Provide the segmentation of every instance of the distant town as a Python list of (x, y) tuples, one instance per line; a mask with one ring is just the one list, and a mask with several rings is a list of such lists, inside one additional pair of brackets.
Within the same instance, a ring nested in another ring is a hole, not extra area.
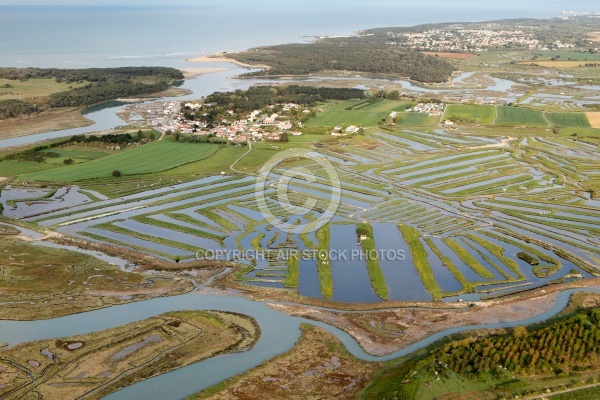
[(518, 47), (522, 49), (537, 50), (552, 50), (574, 48), (575, 45), (557, 40), (549, 45), (543, 43), (526, 27), (515, 27), (518, 29), (499, 29), (500, 25), (496, 23), (490, 23), (483, 29), (468, 29), (460, 25), (452, 25), (442, 28), (430, 29), (421, 33), (390, 33), (390, 38), (387, 43), (391, 45), (400, 44), (417, 50), (432, 51), (449, 51), (480, 52), (492, 48)]

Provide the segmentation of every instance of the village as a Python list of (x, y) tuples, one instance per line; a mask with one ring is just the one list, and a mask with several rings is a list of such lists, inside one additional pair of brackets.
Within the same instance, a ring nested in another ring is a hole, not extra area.
[(259, 110), (255, 110), (247, 114), (237, 114), (232, 110), (228, 110), (216, 120), (211, 120), (209, 111), (213, 104), (196, 101), (182, 103), (174, 101), (160, 102), (130, 105), (129, 113), (127, 120), (134, 123), (138, 126), (148, 126), (167, 135), (178, 133), (183, 135), (202, 136), (221, 139), (233, 143), (245, 143), (249, 141), (285, 141), (290, 136), (298, 136), (303, 134), (299, 130), (303, 124), (297, 119), (297, 114), (310, 114), (310, 110), (300, 110), (300, 106), (292, 103), (271, 105)]
[[(217, 120), (211, 120), (209, 112), (213, 104), (200, 101), (182, 102), (170, 101), (130, 105), (129, 119), (138, 126), (148, 126), (166, 135), (176, 134), (219, 139), (234, 144), (244, 144), (248, 142), (267, 141), (271, 142), (286, 141), (292, 136), (302, 136), (301, 130), (303, 126), (299, 116), (309, 116), (314, 112), (297, 104), (291, 103), (270, 105), (262, 109), (246, 113), (237, 114), (232, 110), (228, 110)], [(420, 103), (403, 111), (407, 113), (423, 113), (429, 116), (443, 116), (446, 104), (430, 102)], [(338, 126), (332, 128), (330, 135), (336, 137), (342, 137), (363, 132), (363, 128), (359, 125)], [(386, 120), (393, 122), (400, 116), (400, 112), (392, 111)], [(451, 124), (450, 120), (445, 124)]]
[(417, 33), (396, 33), (388, 40), (388, 44), (407, 46), (413, 49), (425, 51), (477, 52), (493, 49), (515, 48), (533, 50), (553, 50), (571, 48), (575, 47), (574, 45), (557, 41), (549, 45), (543, 43), (531, 32), (527, 32), (525, 27), (515, 30), (503, 29), (499, 31), (497, 24), (489, 24), (485, 29), (466, 29), (459, 25), (453, 25), (443, 28), (436, 28)]

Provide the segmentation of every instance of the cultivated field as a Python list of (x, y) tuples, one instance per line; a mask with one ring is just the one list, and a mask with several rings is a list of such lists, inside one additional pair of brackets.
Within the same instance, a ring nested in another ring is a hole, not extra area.
[(600, 112), (589, 112), (585, 114), (592, 128), (600, 129)]
[(408, 127), (413, 126), (432, 126), (438, 123), (440, 118), (436, 116), (428, 116), (428, 114), (422, 113), (408, 112), (410, 113), (400, 113), (397, 118), (396, 125)]
[(590, 128), (591, 126), (588, 118), (585, 113), (545, 113), (548, 120), (553, 126), (566, 127), (573, 127)]
[(69, 166), (23, 176), (23, 180), (34, 181), (73, 182), (86, 179), (111, 177), (113, 171), (118, 170), (123, 175), (134, 175), (160, 172), (209, 157), (217, 151), (220, 146), (209, 144), (190, 144), (161, 141), (141, 146), (137, 148), (120, 150), (122, 151), (75, 167)]
[(388, 100), (383, 100), (375, 103), (371, 103), (367, 100), (361, 100), (359, 101), (352, 101), (344, 102), (327, 109), (307, 122), (306, 126), (316, 127), (321, 126), (325, 126), (329, 127), (340, 126), (359, 125), (364, 127), (375, 126), (384, 119), (393, 111), (403, 111), (407, 108), (411, 107), (414, 103)]
[(541, 111), (531, 110), (522, 108), (503, 106), (497, 106), (497, 117), (494, 124), (499, 125), (548, 125), (548, 122)]
[(473, 123), (488, 125), (492, 124), (495, 115), (494, 106), (482, 105), (466, 105), (450, 104), (447, 108), (444, 118), (447, 119), (457, 120), (458, 122)]

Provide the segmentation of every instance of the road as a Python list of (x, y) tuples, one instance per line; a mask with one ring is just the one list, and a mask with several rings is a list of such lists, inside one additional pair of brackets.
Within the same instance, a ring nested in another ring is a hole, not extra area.
[(181, 108), (181, 102), (177, 101), (175, 105), (171, 111), (166, 117), (162, 125), (164, 126), (155, 128), (160, 132), (161, 132), (161, 137), (157, 140), (163, 140), (166, 135), (168, 129), (164, 127), (174, 125), (175, 121), (175, 120), (178, 116)]
[(591, 384), (577, 387), (554, 392), (541, 395), (538, 395), (523, 397), (523, 400), (528, 400), (541, 399), (552, 400), (553, 397), (560, 394), (564, 394), (577, 391), (600, 386), (600, 383), (593, 383), (595, 384)]

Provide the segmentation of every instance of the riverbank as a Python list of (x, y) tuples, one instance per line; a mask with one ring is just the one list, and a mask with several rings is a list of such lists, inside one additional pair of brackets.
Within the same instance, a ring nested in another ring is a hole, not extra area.
[(363, 361), (352, 356), (344, 347), (337, 337), (322, 328), (302, 324), (302, 335), (296, 345), (287, 352), (266, 362), (262, 365), (189, 397), (196, 400), (227, 400), (232, 398), (247, 399), (267, 398), (296, 400), (307, 399), (307, 393), (318, 393), (320, 398), (357, 398), (360, 391), (376, 374), (383, 364)]
[(260, 330), (254, 319), (238, 314), (214, 312), (185, 311), (168, 313), (108, 330), (83, 335), (25, 343), (15, 347), (2, 349), (0, 353), (0, 359), (8, 359), (12, 361), (10, 370), (5, 372), (15, 377), (11, 381), (0, 379), (3, 385), (2, 395), (21, 396), (35, 390), (43, 398), (98, 398), (141, 380), (217, 356), (246, 350), (258, 340)]
[(412, 307), (406, 308), (346, 312), (295, 304), (267, 303), (273, 308), (288, 315), (304, 317), (338, 327), (351, 335), (367, 353), (379, 356), (385, 356), (418, 342), (436, 333), (457, 327), (480, 324), (494, 324), (524, 320), (546, 312), (555, 304), (558, 293), (571, 288), (600, 288), (600, 282), (597, 278), (583, 281), (581, 280), (565, 284), (552, 285), (500, 299), (474, 302), (470, 308), (461, 310), (440, 309), (420, 307), (416, 308)]
[(14, 118), (0, 121), (0, 140), (21, 137), (41, 133), (89, 126), (95, 123), (82, 115), (79, 109), (67, 109), (65, 110), (59, 110), (43, 112), (31, 118)]

